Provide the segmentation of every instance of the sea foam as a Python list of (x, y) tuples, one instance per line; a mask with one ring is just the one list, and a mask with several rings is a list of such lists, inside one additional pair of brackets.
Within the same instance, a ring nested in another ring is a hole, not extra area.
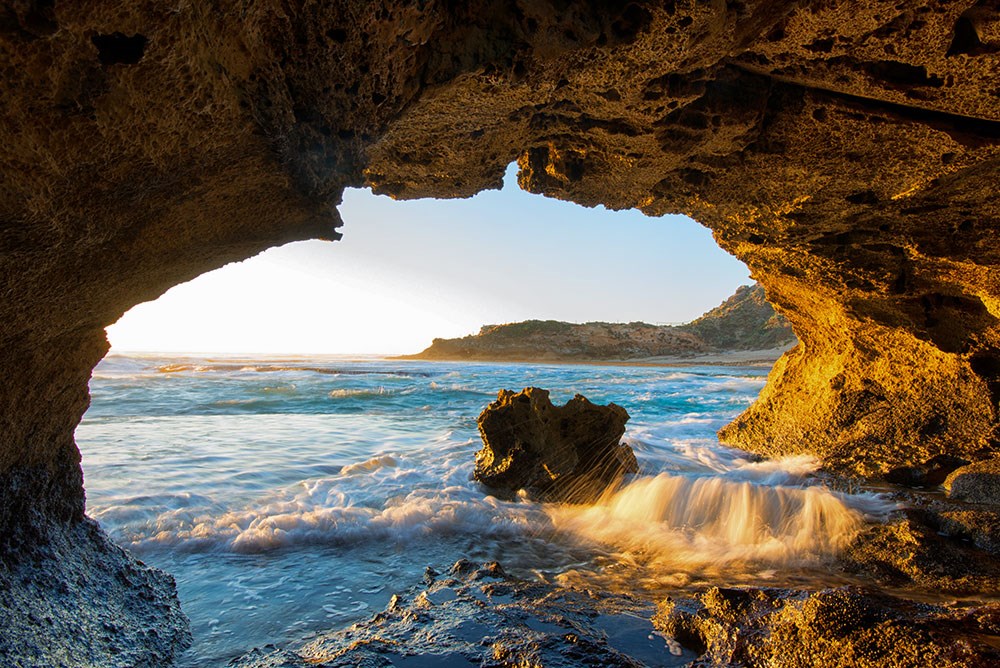
[(806, 456), (766, 463), (746, 463), (719, 475), (690, 476), (666, 473), (640, 477), (591, 506), (553, 506), (547, 510), (557, 530), (612, 547), (622, 553), (664, 571), (692, 570), (709, 571), (745, 564), (784, 566), (804, 566), (830, 558), (850, 543), (863, 526), (865, 512), (887, 511), (890, 506), (870, 495), (859, 499), (836, 493), (820, 485), (792, 485), (797, 479), (815, 469), (816, 462)]

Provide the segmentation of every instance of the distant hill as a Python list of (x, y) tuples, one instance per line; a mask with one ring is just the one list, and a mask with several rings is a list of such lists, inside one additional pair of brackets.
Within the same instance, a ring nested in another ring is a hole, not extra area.
[(784, 347), (796, 341), (792, 328), (786, 319), (774, 311), (772, 306), (767, 302), (764, 290), (758, 283), (751, 286), (742, 286), (728, 299), (699, 318), (678, 328), (696, 336), (717, 351), (742, 350), (760, 350)]
[(430, 347), (418, 354), (404, 357), (408, 359), (496, 361), (554, 361), (623, 360), (658, 357), (690, 356), (733, 351), (765, 350), (788, 347), (796, 340), (790, 326), (766, 301), (762, 286), (742, 286), (725, 302), (690, 323), (677, 326), (653, 325), (641, 322), (625, 323), (596, 322), (576, 324), (550, 320), (532, 320), (508, 324), (483, 326), (478, 334), (455, 339), (435, 339)]

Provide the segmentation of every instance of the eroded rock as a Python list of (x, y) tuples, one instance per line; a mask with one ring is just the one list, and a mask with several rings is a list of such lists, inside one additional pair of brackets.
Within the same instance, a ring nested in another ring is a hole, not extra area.
[(1000, 595), (1000, 562), (995, 558), (996, 528), (990, 526), (991, 513), (970, 513), (956, 504), (932, 500), (915, 507), (910, 507), (896, 512), (884, 523), (871, 524), (858, 534), (839, 558), (840, 566), (849, 572), (864, 576), (886, 586), (950, 593), (954, 595)]
[(1000, 506), (1000, 458), (995, 458), (961, 467), (949, 475), (944, 484), (951, 498), (977, 503)]
[[(938, 524), (941, 530), (949, 535), (969, 540), (979, 548), (1000, 558), (1000, 508), (968, 508), (944, 510), (938, 514)], [(1000, 590), (1000, 583), (996, 586)]]
[(702, 654), (693, 665), (786, 668), (882, 668), (887, 665), (902, 668), (923, 668), (927, 666), (983, 668), (1000, 660), (1000, 651), (985, 642), (978, 634), (993, 634), (1000, 615), (1000, 605), (985, 605), (971, 610), (918, 603), (852, 587), (814, 591), (714, 587), (693, 599), (663, 601), (654, 622), (663, 632), (695, 648)]
[(616, 486), (626, 474), (638, 472), (638, 466), (631, 448), (620, 442), (629, 416), (625, 409), (613, 403), (603, 406), (594, 404), (581, 395), (577, 395), (562, 407), (552, 405), (547, 390), (530, 387), (518, 392), (501, 390), (496, 401), (490, 404), (477, 419), (483, 447), (476, 455), (475, 479), (490, 488), (506, 494), (524, 490), (538, 500), (580, 503), (594, 500), (607, 490)]
[(88, 374), (107, 349), (103, 330), (130, 308), (206, 271), (297, 239), (339, 237), (337, 205), (346, 186), (364, 186), (399, 198), (468, 196), (499, 185), (507, 164), (517, 159), (523, 189), (591, 206), (687, 214), (709, 227), (722, 247), (745, 262), (802, 342), (776, 365), (758, 402), (720, 433), (725, 441), (767, 456), (814, 453), (830, 468), (871, 476), (947, 453), (974, 461), (992, 455), (1000, 435), (1000, 139), (998, 12), (990, 2), (888, 1), (799, 3), (770, 0), (718, 3), (467, 2), (463, 3), (216, 3), (208, 13), (197, 2), (8, 2), (0, 13), (0, 138), (0, 376), (0, 531), (4, 553), (30, 557), (44, 534), (73, 530), (84, 518), (84, 492), (73, 431), (86, 407)]
[(944, 483), (949, 474), (956, 469), (970, 463), (967, 459), (947, 455), (938, 455), (923, 463), (913, 466), (897, 467), (887, 472), (884, 477), (887, 482), (910, 487), (935, 487)]
[(329, 633), (293, 651), (262, 648), (230, 663), (233, 668), (305, 668), (319, 664), (328, 668), (459, 667), (505, 668), (512, 666), (536, 666), (548, 668), (627, 668), (683, 666), (693, 659), (695, 655), (656, 633), (651, 620), (652, 606), (621, 594), (596, 595), (536, 582), (527, 582), (508, 577), (496, 562), (479, 565), (461, 559), (446, 575), (428, 574), (426, 585), (393, 597), (385, 610), (349, 628)]
[(172, 665), (177, 655), (192, 642), (187, 620), (182, 613), (174, 580), (170, 575), (137, 561), (121, 548), (113, 544), (91, 519), (76, 524), (66, 531), (51, 531), (44, 544), (27, 556), (13, 557), (7, 554), (0, 570), (0, 665), (13, 667), (58, 666), (65, 668), (156, 668)]

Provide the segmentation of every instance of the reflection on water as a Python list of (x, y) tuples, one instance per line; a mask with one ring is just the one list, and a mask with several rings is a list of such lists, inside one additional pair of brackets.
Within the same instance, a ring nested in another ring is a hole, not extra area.
[[(459, 558), (501, 561), (509, 572), (526, 578), (655, 592), (702, 582), (768, 578), (772, 581), (835, 580), (825, 572), (828, 558), (858, 528), (864, 515), (885, 512), (884, 504), (871, 496), (834, 494), (810, 476), (815, 462), (801, 458), (762, 463), (717, 443), (713, 433), (748, 405), (763, 386), (766, 369), (705, 367), (682, 369), (434, 363), (341, 359), (213, 360), (110, 356), (94, 372), (92, 406), (76, 435), (84, 457), (89, 513), (141, 559), (175, 574), (196, 642), (186, 658), (190, 665), (217, 666), (252, 646), (301, 641), (319, 631), (352, 623), (384, 607), (391, 595), (418, 582), (426, 565), (441, 569)], [(479, 442), (475, 419), (500, 388), (517, 389), (530, 385), (548, 388), (558, 403), (578, 392), (599, 403), (615, 401), (632, 415), (625, 438), (635, 449), (642, 473), (625, 487), (588, 508), (495, 499), (470, 479)]]

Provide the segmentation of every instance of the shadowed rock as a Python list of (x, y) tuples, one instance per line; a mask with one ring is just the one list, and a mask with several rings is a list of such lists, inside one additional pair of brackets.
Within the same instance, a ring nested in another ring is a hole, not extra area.
[(75, 524), (66, 532), (51, 531), (45, 538), (46, 543), (28, 558), (0, 564), (0, 666), (24, 668), (41, 666), (121, 668), (170, 666), (179, 653), (191, 643), (188, 621), (181, 610), (174, 580), (170, 575), (135, 560), (125, 551), (111, 542), (94, 521), (88, 520)]
[(979, 507), (973, 508), (948, 510), (938, 514), (938, 522), (943, 532), (961, 539), (969, 540), (977, 547), (995, 555), (1000, 555), (1000, 509), (995, 506), (991, 509)]
[(995, 527), (997, 513), (989, 507), (973, 506), (944, 499), (925, 499), (909, 498), (906, 503), (918, 505), (893, 512), (886, 523), (873, 523), (865, 528), (839, 558), (841, 568), (874, 580), (885, 587), (920, 588), (953, 595), (981, 595), (994, 596), (1000, 593), (1000, 563), (989, 553), (998, 554), (1000, 546)]
[(934, 487), (942, 484), (952, 471), (970, 463), (965, 459), (948, 455), (938, 455), (920, 465), (897, 467), (887, 472), (884, 478), (888, 482), (909, 487)]
[(477, 419), (484, 446), (477, 454), (474, 478), (490, 488), (509, 494), (524, 489), (538, 500), (580, 503), (594, 500), (610, 487), (616, 486), (625, 474), (638, 472), (638, 465), (630, 447), (620, 443), (629, 415), (623, 408), (613, 403), (606, 406), (596, 405), (579, 394), (560, 408), (552, 404), (547, 390), (530, 387), (518, 393), (501, 389), (496, 401), (489, 405)]

